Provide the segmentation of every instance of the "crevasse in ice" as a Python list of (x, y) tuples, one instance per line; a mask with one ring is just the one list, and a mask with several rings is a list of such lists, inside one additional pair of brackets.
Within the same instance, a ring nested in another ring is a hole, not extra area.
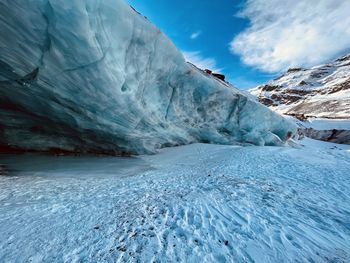
[(86, 152), (143, 154), (153, 152), (162, 147), (199, 142), (226, 144), (245, 142), (260, 145), (280, 145), (296, 130), (294, 125), (265, 107), (249, 99), (239, 91), (203, 73), (185, 62), (182, 55), (164, 34), (122, 0), (12, 0), (0, 2), (0, 144), (1, 148), (44, 151), (53, 149)]

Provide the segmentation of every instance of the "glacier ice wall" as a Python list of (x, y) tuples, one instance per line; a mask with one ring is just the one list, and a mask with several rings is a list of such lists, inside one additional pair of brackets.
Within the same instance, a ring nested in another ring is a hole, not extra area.
[(117, 154), (124, 153), (138, 154), (151, 153), (162, 147), (199, 142), (226, 144), (245, 142), (261, 145), (279, 145), (295, 131), (294, 125), (265, 107), (249, 99), (237, 90), (228, 85), (202, 73), (194, 67), (186, 63), (182, 55), (164, 34), (122, 0), (1, 0), (0, 5), (0, 144), (2, 149), (16, 149), (41, 151), (58, 150)]

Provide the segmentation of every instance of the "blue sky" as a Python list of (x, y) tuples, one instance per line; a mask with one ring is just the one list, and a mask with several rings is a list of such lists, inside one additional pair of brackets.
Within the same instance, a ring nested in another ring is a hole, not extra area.
[(187, 59), (202, 67), (206, 66), (220, 71), (225, 74), (228, 80), (237, 87), (243, 89), (250, 88), (274, 78), (289, 67), (304, 66), (311, 66), (324, 62), (348, 51), (350, 46), (350, 19), (346, 10), (350, 10), (350, 1), (336, 0), (319, 0), (317, 5), (307, 0), (302, 0), (297, 3), (293, 0), (219, 0), (215, 1), (203, 0), (128, 0), (131, 5), (144, 15), (166, 34), (185, 55)]

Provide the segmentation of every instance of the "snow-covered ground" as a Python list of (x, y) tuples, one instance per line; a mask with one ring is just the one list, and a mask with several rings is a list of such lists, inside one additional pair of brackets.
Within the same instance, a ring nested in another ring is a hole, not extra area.
[(335, 119), (315, 118), (310, 118), (306, 120), (308, 121), (303, 122), (303, 125), (308, 128), (312, 128), (316, 130), (330, 130), (334, 129), (341, 130), (350, 130), (350, 119)]
[(131, 158), (93, 157), (51, 157), (39, 155), (19, 155), (1, 156), (0, 163), (6, 166), (10, 174), (0, 177), (0, 262), (222, 262), (350, 262), (350, 146), (319, 142), (308, 139), (302, 142), (305, 146), (294, 148), (287, 147), (225, 146), (198, 144), (166, 149), (156, 155)]

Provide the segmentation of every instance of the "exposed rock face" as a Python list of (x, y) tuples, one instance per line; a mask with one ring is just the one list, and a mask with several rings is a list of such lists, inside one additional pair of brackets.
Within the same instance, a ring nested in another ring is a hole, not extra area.
[(249, 91), (254, 95), (258, 97), (259, 101), (277, 112), (302, 118), (312, 117), (327, 118), (337, 118), (346, 119), (350, 118), (350, 54), (331, 63), (307, 69), (297, 68), (290, 69), (283, 75), (265, 84)]
[(309, 118), (311, 119), (295, 120), (299, 126), (298, 133), (301, 138), (305, 136), (311, 138), (324, 141), (337, 143), (344, 144), (350, 144), (350, 119), (331, 119), (313, 118)]
[(304, 135), (310, 138), (316, 139), (319, 140), (331, 142), (343, 144), (350, 144), (350, 130), (339, 130), (335, 129), (329, 130), (319, 130), (312, 128), (305, 128), (304, 130), (303, 128)]
[(87, 152), (113, 154), (133, 154), (152, 153), (162, 147), (199, 142), (230, 144), (238, 142), (266, 145), (281, 145), (296, 129), (295, 125), (263, 106), (251, 100), (228, 84), (202, 72), (186, 63), (182, 55), (166, 37), (144, 17), (136, 12), (122, 0), (70, 0), (12, 0), (0, 2), (0, 146), (3, 151), (13, 150)]

